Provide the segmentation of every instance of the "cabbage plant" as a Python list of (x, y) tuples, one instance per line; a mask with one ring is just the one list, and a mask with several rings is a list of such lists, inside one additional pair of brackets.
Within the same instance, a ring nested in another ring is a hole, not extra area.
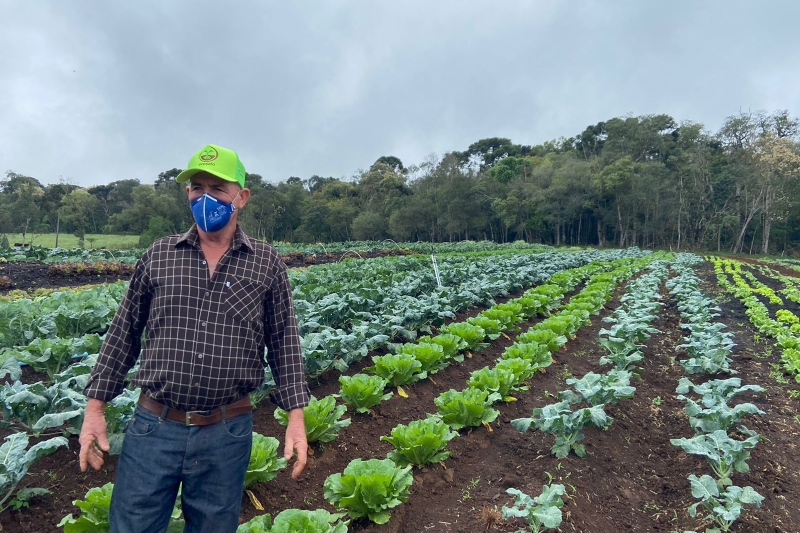
[(262, 435), (253, 431), (252, 438), (253, 441), (249, 463), (245, 476), (244, 487), (247, 488), (257, 483), (265, 483), (275, 478), (279, 470), (286, 467), (287, 463), (286, 459), (278, 453), (280, 442), (276, 438)]
[(356, 374), (352, 376), (340, 376), (339, 380), (341, 388), (340, 395), (343, 401), (349, 406), (359, 413), (369, 413), (371, 408), (392, 396), (392, 392), (384, 394), (384, 390), (387, 384), (387, 380), (382, 377), (364, 374)]
[(287, 509), (277, 515), (274, 520), (267, 514), (257, 516), (237, 528), (236, 533), (347, 533), (347, 527), (348, 521), (339, 522), (339, 519), (345, 515), (341, 513), (332, 514), (323, 509), (311, 510)]
[[(319, 400), (312, 396), (309, 405), (303, 408), (306, 433), (308, 442), (329, 442), (337, 438), (340, 430), (352, 424), (350, 419), (339, 420), (345, 413), (347, 408), (343, 405), (336, 405), (336, 395), (330, 395)], [(288, 426), (288, 413), (280, 408), (276, 408), (274, 415), (281, 425)]]
[(382, 436), (380, 441), (387, 441), (396, 448), (386, 456), (400, 466), (406, 466), (410, 464), (417, 466), (421, 466), (445, 460), (450, 456), (450, 452), (445, 449), (450, 440), (454, 439), (458, 434), (454, 432), (440, 419), (436, 417), (430, 417), (426, 419), (412, 421), (407, 425), (401, 424), (392, 429), (390, 436)]
[(406, 501), (413, 481), (412, 466), (399, 467), (390, 459), (371, 459), (366, 461), (355, 459), (348, 464), (343, 473), (334, 473), (326, 479), (323, 486), (324, 498), (338, 509), (346, 510), (349, 516), (355, 519), (365, 517), (378, 524), (389, 522), (391, 509)]
[(454, 430), (458, 430), (467, 427), (475, 427), (492, 422), (499, 416), (499, 412), (491, 407), (492, 404), (502, 399), (500, 394), (478, 389), (468, 388), (460, 392), (451, 389), (440, 394), (434, 401), (438, 408), (438, 412), (444, 422)]
[(372, 373), (384, 379), (392, 386), (399, 386), (411, 383), (427, 377), (427, 372), (422, 371), (422, 363), (409, 353), (402, 352), (397, 354), (388, 354), (381, 356), (373, 356), (372, 359), (374, 365), (363, 370)]

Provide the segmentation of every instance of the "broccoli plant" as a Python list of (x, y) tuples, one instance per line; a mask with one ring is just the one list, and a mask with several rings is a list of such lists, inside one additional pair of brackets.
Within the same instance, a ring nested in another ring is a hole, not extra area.
[[(560, 484), (544, 485), (541, 495), (532, 498), (528, 495), (514, 488), (509, 488), (506, 492), (517, 497), (512, 507), (502, 507), (502, 520), (512, 518), (524, 518), (531, 532), (538, 533), (545, 530), (558, 528), (562, 522), (562, 513), (561, 508), (564, 504), (561, 497), (565, 494), (565, 486)], [(523, 529), (515, 533), (526, 533)]]
[(704, 520), (712, 522), (718, 527), (706, 528), (706, 533), (728, 532), (733, 524), (741, 514), (744, 504), (751, 504), (760, 507), (764, 498), (751, 487), (729, 486), (721, 493), (717, 483), (710, 475), (704, 475), (698, 478), (692, 473), (688, 478), (691, 483), (692, 496), (701, 500), (689, 506), (688, 512), (691, 517), (697, 517), (698, 507), (704, 508), (709, 514), (705, 516)]
[(532, 425), (536, 428), (546, 433), (555, 435), (556, 439), (551, 451), (558, 458), (566, 457), (572, 449), (580, 457), (585, 457), (586, 453), (585, 448), (580, 442), (584, 439), (583, 430), (586, 426), (591, 425), (604, 429), (611, 425), (613, 419), (604, 412), (605, 404), (579, 409), (573, 412), (569, 401), (564, 400), (557, 403), (534, 409), (532, 417), (515, 419), (510, 422), (514, 428), (523, 433), (527, 432)]
[(750, 456), (750, 451), (759, 441), (760, 436), (752, 431), (749, 438), (741, 441), (730, 438), (726, 431), (720, 429), (708, 434), (700, 434), (692, 438), (670, 439), (672, 444), (681, 448), (688, 453), (706, 457), (717, 478), (720, 488), (732, 484), (730, 477), (734, 471), (744, 473), (750, 471), (747, 462)]
[(38, 443), (27, 449), (29, 439), (26, 433), (16, 433), (6, 437), (4, 442), (0, 448), (0, 493), (2, 497), (0, 501), (0, 512), (4, 511), (15, 501), (23, 504), (29, 498), (50, 493), (46, 489), (31, 488), (23, 489), (12, 499), (15, 489), (27, 472), (30, 466), (40, 457), (51, 453), (60, 447), (69, 445), (65, 437), (55, 437)]
[(631, 372), (623, 370), (612, 370), (605, 374), (597, 374), (593, 372), (589, 372), (580, 379), (568, 378), (565, 383), (574, 387), (580, 397), (590, 405), (597, 405), (609, 403), (615, 403), (624, 398), (632, 398), (636, 388), (630, 385)]

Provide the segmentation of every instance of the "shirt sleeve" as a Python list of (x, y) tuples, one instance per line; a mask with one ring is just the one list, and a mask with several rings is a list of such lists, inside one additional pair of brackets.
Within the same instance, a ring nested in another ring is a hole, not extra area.
[(107, 332), (95, 365), (83, 393), (88, 397), (108, 402), (123, 392), (125, 375), (132, 368), (139, 356), (141, 348), (141, 338), (149, 316), (150, 302), (151, 295), (146, 267), (148, 254), (146, 253), (137, 263), (129, 285)]
[(267, 360), (276, 383), (276, 388), (270, 392), (271, 400), (286, 411), (307, 406), (310, 398), (310, 394), (305, 375), (299, 332), (292, 300), (291, 290), (285, 265), (278, 259), (277, 264), (278, 271), (273, 286), (266, 296), (265, 323), (267, 354)]

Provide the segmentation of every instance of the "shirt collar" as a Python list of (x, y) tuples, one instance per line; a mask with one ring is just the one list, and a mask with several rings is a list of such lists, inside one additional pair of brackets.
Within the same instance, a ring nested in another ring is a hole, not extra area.
[[(238, 250), (243, 247), (252, 252), (254, 251), (249, 239), (240, 226), (237, 224), (236, 230), (233, 238), (232, 247), (233, 250)], [(180, 237), (176, 243), (176, 247), (184, 243), (195, 248), (200, 248), (200, 244), (198, 231), (196, 223), (189, 230)]]

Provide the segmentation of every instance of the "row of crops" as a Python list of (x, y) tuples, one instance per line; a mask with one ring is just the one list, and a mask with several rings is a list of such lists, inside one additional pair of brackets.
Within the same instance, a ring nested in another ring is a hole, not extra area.
[[(470, 241), (435, 243), (413, 242), (396, 243), (390, 240), (384, 241), (358, 241), (323, 244), (272, 243), (280, 254), (297, 253), (307, 255), (331, 253), (358, 252), (399, 249), (424, 254), (511, 251), (509, 252), (543, 250), (550, 247), (538, 244), (529, 244), (522, 241), (501, 244), (490, 241)], [(0, 261), (28, 261), (35, 260), (47, 262), (79, 262), (116, 261), (132, 264), (146, 251), (140, 248), (120, 249), (49, 248), (42, 246), (23, 247), (0, 248)]]
[[(660, 288), (666, 279), (689, 327), (682, 346), (688, 357), (680, 362), (687, 374), (731, 374), (731, 341), (713, 319), (714, 302), (700, 292), (687, 255), (676, 260), (630, 251), (453, 256), (439, 259), (441, 275), (438, 281), (425, 258), (407, 257), (328, 265), (291, 273), (308, 372), (312, 376), (327, 372), (343, 372), (378, 346), (390, 347), (390, 354), (372, 357), (372, 365), (358, 374), (340, 376), (340, 393), (313, 400), (305, 415), (309, 442), (331, 442), (350, 421), (344, 414), (364, 412), (405, 393), (404, 387), (430, 377), (505, 334), (517, 336), (495, 364), (472, 372), (464, 389), (446, 391), (436, 398), (427, 417), (397, 426), (383, 439), (395, 448), (386, 458), (357, 458), (343, 472), (330, 474), (323, 486), (324, 497), (339, 512), (287, 510), (273, 517), (264, 514), (241, 526), (239, 532), (347, 531), (349, 518), (386, 523), (393, 509), (407, 500), (415, 468), (448, 459), (448, 443), (470, 429), (483, 426), (490, 430), (498, 415), (495, 405), (516, 400), (552, 362), (552, 355), (603, 309), (621, 283), (628, 283), (620, 305), (607, 320), (598, 340), (606, 353), (597, 363), (611, 369), (566, 380), (571, 388), (557, 393), (557, 401), (511, 423), (520, 433), (535, 430), (554, 437), (553, 456), (585, 456), (584, 429), (591, 425), (608, 430), (613, 422), (605, 407), (633, 396), (644, 343), (655, 330), (650, 326), (661, 306)], [(63, 292), (32, 301), (0, 302), (0, 355), (7, 380), (2, 392), (3, 423), (21, 431), (8, 437), (4, 452), (14, 450), (16, 474), (0, 481), (6, 507), (36, 494), (13, 491), (35, 458), (67, 444), (63, 436), (43, 440), (28, 450), (28, 435), (73, 434), (79, 430), (85, 400), (80, 393), (125, 284), (83, 291)], [(696, 437), (672, 442), (686, 451), (707, 457), (715, 477), (690, 475), (691, 491), (698, 502), (687, 510), (693, 517), (703, 508), (706, 519), (726, 532), (747, 504), (760, 505), (763, 498), (751, 488), (733, 485), (734, 472), (746, 472), (749, 453), (760, 437), (740, 425), (737, 440), (727, 434), (746, 415), (760, 412), (751, 404), (728, 405), (735, 393), (758, 388), (730, 379), (695, 384), (687, 379), (677, 384)], [(565, 486), (551, 482), (536, 496), (511, 488), (515, 503), (503, 509), (503, 518), (522, 518), (532, 532), (560, 526)], [(246, 487), (269, 482), (285, 464), (276, 439), (255, 434)], [(84, 500), (77, 503), (83, 514), (62, 520), (64, 531), (92, 531), (105, 521), (112, 485), (91, 489)], [(109, 432), (114, 450), (118, 451), (139, 392), (128, 389), (108, 407)], [(50, 381), (27, 385), (19, 382), (19, 362), (46, 373)], [(456, 313), (480, 304), (489, 308), (462, 322), (453, 322)], [(497, 305), (494, 299), (522, 290), (522, 296)], [(183, 530), (177, 507), (170, 531)], [(260, 402), (271, 382), (267, 374), (264, 389), (252, 399)], [(543, 318), (523, 332), (520, 324)], [(275, 418), (285, 422), (286, 414), (278, 409)], [(691, 391), (702, 398), (699, 403), (688, 396)], [(563, 298), (579, 289), (566, 303)]]

